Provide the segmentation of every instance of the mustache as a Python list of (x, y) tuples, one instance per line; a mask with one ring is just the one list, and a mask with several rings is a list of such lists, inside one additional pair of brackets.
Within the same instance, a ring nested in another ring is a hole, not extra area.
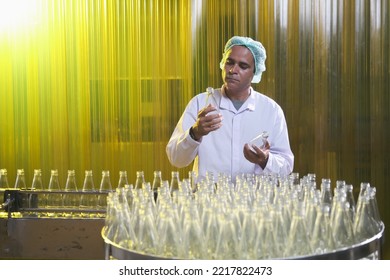
[(229, 76), (227, 75), (225, 78), (225, 80), (229, 80), (238, 81), (239, 83), (239, 79), (233, 78), (235, 77)]

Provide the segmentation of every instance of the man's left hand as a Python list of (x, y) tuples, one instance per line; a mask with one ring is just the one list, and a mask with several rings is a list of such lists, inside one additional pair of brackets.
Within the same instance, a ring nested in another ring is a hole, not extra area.
[(251, 162), (257, 164), (263, 169), (266, 167), (268, 161), (270, 145), (268, 141), (267, 141), (264, 146), (265, 147), (260, 149), (260, 148), (254, 145), (252, 146), (252, 150), (249, 144), (245, 144), (244, 147), (243, 152), (246, 159)]

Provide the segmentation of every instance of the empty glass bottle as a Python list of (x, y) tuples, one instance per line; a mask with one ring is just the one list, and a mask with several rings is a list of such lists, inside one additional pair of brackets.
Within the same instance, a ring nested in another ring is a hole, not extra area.
[(368, 190), (368, 194), (369, 198), (371, 211), (372, 211), (373, 219), (377, 228), (377, 234), (380, 230), (381, 226), (381, 220), (378, 206), (376, 196), (376, 188), (374, 187), (370, 187)]
[(333, 196), (331, 186), (331, 180), (329, 179), (323, 178), (321, 184), (321, 205), (324, 206), (329, 206), (330, 210), (331, 211), (332, 211), (331, 207), (332, 207)]
[(248, 213), (244, 217), (242, 225), (240, 240), (239, 250), (240, 254), (240, 259), (253, 259), (257, 258), (256, 242), (258, 237), (256, 233), (261, 222), (258, 221), (258, 218), (254, 209), (248, 209)]
[(287, 244), (284, 254), (287, 257), (307, 255), (311, 255), (313, 251), (310, 242), (310, 238), (307, 230), (305, 218), (304, 209), (302, 205), (298, 205), (294, 212), (291, 223), (291, 227), (289, 233)]
[(32, 181), (31, 190), (39, 190), (39, 191), (43, 190), (42, 175), (41, 169), (35, 169), (34, 172), (34, 176)]
[(352, 222), (354, 222), (356, 210), (356, 205), (354, 196), (353, 191), (353, 185), (349, 184), (347, 184), (346, 186), (345, 184), (346, 195), (346, 199), (349, 204), (349, 213), (351, 217)]
[(137, 171), (136, 174), (136, 180), (135, 184), (134, 189), (142, 189), (143, 185), (144, 181), (145, 183), (144, 172), (142, 171)]
[[(118, 190), (117, 194), (119, 203), (113, 205), (115, 206), (119, 204), (121, 204), (122, 208), (122, 223), (125, 228), (127, 234), (127, 238), (126, 243), (122, 245), (127, 249), (133, 250), (136, 248), (137, 240), (132, 223), (131, 212), (130, 204), (129, 203), (127, 199), (129, 196), (128, 197), (128, 192), (132, 191), (132, 185), (124, 185), (126, 186), (122, 188), (118, 188)], [(119, 211), (119, 208), (116, 210)]]
[(124, 204), (123, 204), (117, 203), (119, 204), (111, 205), (111, 207), (116, 207), (116, 219), (118, 219), (118, 222), (112, 239), (114, 243), (118, 245), (123, 248), (131, 250), (135, 249), (136, 239), (135, 233), (134, 232), (132, 228), (132, 227), (127, 226), (130, 224), (130, 220), (128, 220), (128, 216), (125, 209), (124, 208)]
[(336, 183), (336, 189), (344, 189), (346, 185), (346, 181), (342, 180), (337, 180)]
[(0, 189), (5, 189), (9, 188), (8, 178), (7, 173), (7, 169), (0, 169)]
[(128, 185), (127, 172), (128, 171), (119, 171), (119, 177), (118, 186), (116, 187), (121, 188), (122, 188), (126, 185)]
[(179, 190), (179, 181), (180, 183), (179, 172), (177, 171), (172, 171), (171, 174), (170, 188), (170, 192), (173, 199), (176, 195), (177, 197), (177, 193)]
[(197, 178), (195, 171), (189, 171), (188, 178), (190, 181), (190, 185), (192, 192), (195, 192), (197, 188), (196, 186)]
[(359, 208), (359, 212), (356, 213), (356, 218), (354, 224), (354, 234), (357, 242), (362, 242), (375, 235), (378, 231), (376, 223), (370, 204), (370, 199), (368, 194), (359, 198), (360, 207)]
[(81, 208), (85, 208), (94, 209), (97, 205), (97, 195), (95, 194), (96, 190), (94, 185), (93, 174), (92, 170), (86, 170), (85, 172), (85, 176), (82, 189), (82, 193), (80, 199), (80, 206)]
[[(14, 188), (17, 189), (22, 190), (26, 190), (26, 182), (23, 169), (18, 169), (16, 172), (16, 177), (15, 184)], [(28, 199), (28, 194), (24, 193), (21, 194), (21, 198), (19, 201), (20, 204), (18, 205), (23, 208), (24, 208), (28, 207), (28, 203), (29, 197)]]
[(183, 243), (184, 247), (182, 251), (184, 259), (206, 259), (206, 254), (205, 241), (204, 234), (201, 227), (199, 214), (196, 206), (194, 203), (190, 203), (187, 209), (186, 207), (184, 213), (183, 236)]
[(235, 226), (233, 214), (231, 211), (230, 213), (220, 214), (218, 218), (219, 222), (219, 231), (216, 244), (215, 255), (216, 259), (238, 259), (239, 251), (239, 243), (237, 231), (239, 229)]
[(162, 182), (162, 178), (161, 171), (154, 171), (154, 176), (152, 184), (152, 190), (155, 202), (157, 200), (158, 192), (158, 190), (161, 186)]
[(287, 226), (288, 225), (285, 221), (285, 216), (283, 213), (283, 205), (275, 205), (273, 211), (273, 232), (275, 237), (275, 241), (274, 248), (275, 257), (282, 257), (284, 252), (284, 250), (287, 244), (287, 239), (289, 227), (288, 229)]
[[(62, 207), (62, 194), (60, 193), (61, 189), (58, 176), (58, 171), (56, 168), (55, 170), (51, 170), (51, 175), (49, 183), (48, 190), (50, 193), (47, 194), (46, 204), (47, 208), (58, 208)], [(55, 216), (55, 213), (48, 213), (48, 216)]]
[(25, 178), (24, 169), (18, 169), (17, 171), (17, 175), (14, 188), (16, 189), (25, 190), (27, 189), (26, 186)]
[(366, 182), (362, 182), (360, 185), (359, 195), (358, 196), (356, 208), (356, 213), (361, 211), (360, 210), (361, 204), (363, 200), (360, 198), (366, 195), (368, 187), (369, 189), (370, 187), (370, 183)]
[(103, 170), (102, 172), (102, 176), (100, 184), (98, 199), (98, 208), (103, 209), (105, 209), (107, 206), (107, 194), (110, 192), (112, 192), (112, 186), (110, 176), (110, 172), (107, 170)]
[(171, 208), (166, 205), (164, 207), (164, 211), (159, 212), (159, 215), (157, 229), (159, 239), (158, 246), (157, 254), (163, 256), (167, 258), (176, 258), (181, 255), (182, 255), (181, 251), (182, 241), (181, 235), (179, 234), (178, 225), (176, 222), (173, 208)]
[[(75, 172), (74, 170), (68, 170), (68, 176), (66, 182), (65, 188), (65, 192), (63, 195), (63, 206), (66, 208), (71, 208), (75, 209), (79, 207), (80, 203), (79, 194), (74, 192), (77, 192), (78, 190), (76, 181)], [(69, 216), (69, 217), (73, 215), (73, 212), (67, 212), (66, 211), (65, 216)], [(72, 192), (70, 193), (65, 193), (67, 192)]]
[(139, 208), (138, 214), (139, 216), (138, 220), (138, 224), (134, 227), (136, 236), (138, 242), (137, 246), (137, 250), (145, 254), (157, 255), (159, 241), (158, 240), (158, 236), (152, 209), (150, 204), (142, 204)]
[(333, 210), (330, 215), (330, 221), (331, 225), (334, 225), (337, 211), (335, 210), (341, 205), (339, 205), (341, 200), (340, 197), (344, 197), (343, 201), (346, 201), (346, 193), (344, 189), (336, 188), (334, 192), (331, 209), (333, 209)]
[[(37, 208), (41, 206), (46, 206), (45, 200), (46, 198), (44, 194), (40, 194), (40, 195), (32, 193), (29, 196), (29, 208)], [(42, 174), (40, 169), (35, 169), (34, 172), (34, 176), (32, 181), (31, 190), (34, 191), (43, 191)]]
[(338, 203), (336, 203), (336, 208), (331, 211), (335, 211), (335, 216), (334, 221), (331, 220), (332, 231), (333, 237), (335, 244), (335, 249), (337, 249), (353, 245), (355, 241), (352, 221), (349, 212), (349, 206), (346, 200), (346, 196), (340, 195), (338, 197)]
[(106, 238), (111, 241), (113, 241), (116, 233), (117, 228), (120, 223), (124, 223), (119, 219), (122, 217), (117, 214), (117, 207), (114, 207), (119, 204), (118, 194), (114, 193), (108, 193), (107, 200), (107, 204), (105, 220), (105, 224), (103, 228), (103, 233)]
[(317, 206), (318, 209), (315, 223), (311, 239), (311, 244), (314, 254), (321, 254), (332, 251), (334, 248), (334, 243), (331, 229), (330, 220), (330, 210), (329, 206), (325, 205), (326, 206)]

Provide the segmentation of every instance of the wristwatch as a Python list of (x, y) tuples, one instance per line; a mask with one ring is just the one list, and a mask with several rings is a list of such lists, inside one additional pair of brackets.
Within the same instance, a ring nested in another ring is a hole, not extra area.
[(196, 139), (196, 138), (193, 131), (193, 127), (191, 127), (189, 131), (189, 134), (192, 139), (196, 141), (198, 141), (198, 139)]

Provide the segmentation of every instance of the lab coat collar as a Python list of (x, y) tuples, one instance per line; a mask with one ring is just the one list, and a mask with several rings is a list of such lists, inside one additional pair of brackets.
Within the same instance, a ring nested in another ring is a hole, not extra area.
[(236, 110), (232, 102), (227, 96), (224, 89), (223, 85), (220, 90), (221, 99), (220, 104), (220, 108), (223, 109), (229, 110), (235, 113), (239, 113), (246, 110), (253, 111), (255, 110), (255, 96), (254, 91), (252, 87), (250, 87), (250, 94), (246, 101), (244, 103), (239, 109), (240, 110)]

